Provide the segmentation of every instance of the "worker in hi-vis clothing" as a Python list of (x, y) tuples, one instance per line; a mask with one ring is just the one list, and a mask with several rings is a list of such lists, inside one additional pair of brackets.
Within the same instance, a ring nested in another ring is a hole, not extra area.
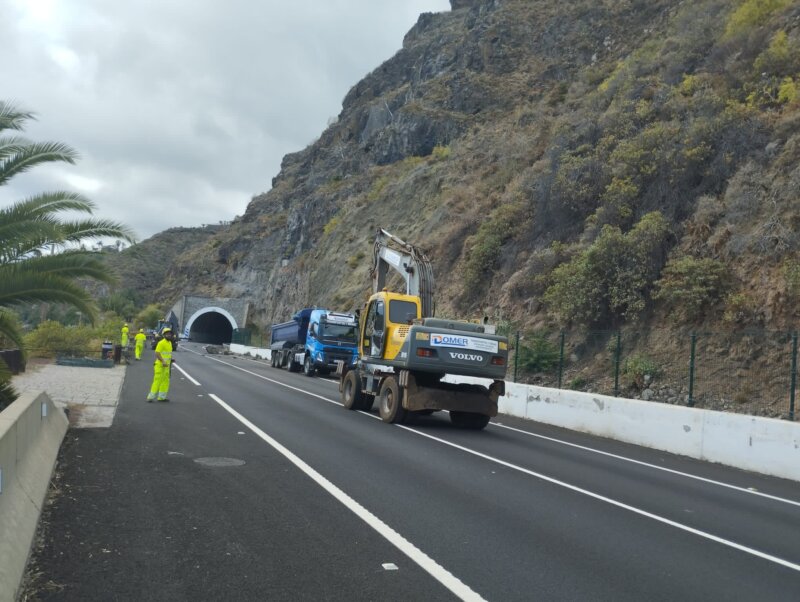
[(121, 346), (123, 349), (129, 346), (129, 338), (128, 336), (129, 330), (128, 324), (124, 322), (121, 332)]
[(155, 400), (166, 402), (170, 381), (170, 365), (172, 361), (173, 348), (172, 345), (173, 333), (170, 328), (165, 328), (162, 332), (162, 338), (156, 346), (155, 350), (156, 358), (154, 366), (154, 377), (150, 392), (147, 397), (147, 401), (151, 402)]
[(135, 346), (135, 358), (137, 361), (141, 359), (142, 351), (143, 351), (146, 339), (146, 336), (143, 329), (139, 329), (138, 333), (134, 336)]

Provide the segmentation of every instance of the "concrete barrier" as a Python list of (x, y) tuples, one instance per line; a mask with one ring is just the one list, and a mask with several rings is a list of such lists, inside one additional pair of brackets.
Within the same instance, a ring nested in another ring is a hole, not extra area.
[(24, 392), (14, 403), (0, 413), (0, 536), (0, 601), (14, 601), (21, 582), (41, 511), (48, 489), (60, 445), (68, 427), (68, 422), (64, 414), (44, 392)]
[[(800, 423), (740, 414), (722, 412), (566, 390), (511, 383), (506, 383), (506, 395), (499, 399), (499, 412), (505, 414), (677, 454), (779, 477), (800, 481)], [(269, 358), (269, 350), (232, 344), (230, 348), (233, 353)], [(456, 383), (491, 384), (489, 379), (447, 376), (445, 380)]]

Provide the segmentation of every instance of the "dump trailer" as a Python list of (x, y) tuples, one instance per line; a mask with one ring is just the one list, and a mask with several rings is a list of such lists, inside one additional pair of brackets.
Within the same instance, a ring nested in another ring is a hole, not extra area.
[(312, 311), (311, 307), (296, 312), (290, 321), (278, 324), (272, 324), (271, 329), (270, 347), (271, 353), (271, 366), (279, 368), (286, 368), (291, 372), (298, 372), (302, 365), (295, 362), (295, 355), (304, 348), (307, 336), (309, 320)]
[(308, 376), (313, 376), (317, 373), (327, 374), (336, 369), (338, 361), (350, 367), (354, 365), (357, 359), (357, 322), (354, 315), (332, 311), (320, 308), (306, 308), (296, 313), (292, 321), (272, 326), (270, 347), (273, 367), (285, 367), (292, 371), (302, 370)]
[[(340, 390), (344, 407), (353, 410), (370, 410), (377, 398), (381, 420), (391, 423), (402, 423), (409, 415), (448, 410), (452, 423), (463, 428), (483, 429), (491, 417), (497, 415), (499, 397), (505, 394), (505, 376), (508, 360), (508, 340), (495, 333), (495, 328), (484, 320), (479, 323), (433, 318), (433, 277), (429, 261), (421, 251), (383, 230), (379, 230), (375, 242), (373, 273), (373, 293), (361, 313), (359, 323), (358, 360), (354, 366), (339, 365)], [(389, 292), (385, 287), (386, 276), (390, 267), (405, 277), (406, 293)], [(489, 386), (451, 383), (443, 381), (446, 375), (478, 377), (492, 380)]]

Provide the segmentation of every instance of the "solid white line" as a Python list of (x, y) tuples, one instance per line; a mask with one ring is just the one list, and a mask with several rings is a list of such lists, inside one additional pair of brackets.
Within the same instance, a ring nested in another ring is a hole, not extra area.
[(646, 511), (556, 479), (510, 463), (505, 461), (439, 438), (403, 425), (394, 425), (400, 428), (423, 437), (427, 438), (506, 467), (540, 479), (553, 484), (620, 508), (704, 538), (775, 563), (800, 572), (800, 565), (742, 545)]
[(175, 363), (171, 365), (173, 366), (178, 370), (191, 382), (195, 385), (200, 386), (200, 383), (192, 377), (176, 363)]
[(731, 489), (739, 492), (766, 498), (783, 503), (800, 507), (800, 502), (764, 493), (687, 473), (641, 461), (619, 455), (546, 436), (501, 424), (490, 421), (490, 425), (556, 443), (620, 460), (647, 467), (674, 474), (680, 476)]
[[(487, 460), (526, 474), (629, 511), (701, 537), (761, 558), (800, 572), (800, 565), (742, 545), (646, 511), (556, 479), (548, 476), (462, 446), (403, 425), (393, 425), (399, 428)], [(214, 360), (247, 373), (285, 387), (337, 405), (342, 405), (338, 402), (274, 380), (227, 363), (219, 360)], [(374, 418), (373, 414), (365, 414)]]
[(397, 532), (373, 514), (284, 446), (268, 435), (214, 394), (209, 394), (211, 398), (243, 424), (291, 462), (320, 486), (393, 545), (455, 595), (462, 600), (481, 601), (483, 598)]

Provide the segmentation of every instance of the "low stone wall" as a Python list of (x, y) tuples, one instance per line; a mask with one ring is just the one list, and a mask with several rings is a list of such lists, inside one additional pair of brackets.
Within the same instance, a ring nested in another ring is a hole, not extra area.
[(0, 413), (0, 600), (14, 600), (22, 578), (60, 446), (68, 427), (68, 422), (64, 414), (45, 393), (28, 391)]

